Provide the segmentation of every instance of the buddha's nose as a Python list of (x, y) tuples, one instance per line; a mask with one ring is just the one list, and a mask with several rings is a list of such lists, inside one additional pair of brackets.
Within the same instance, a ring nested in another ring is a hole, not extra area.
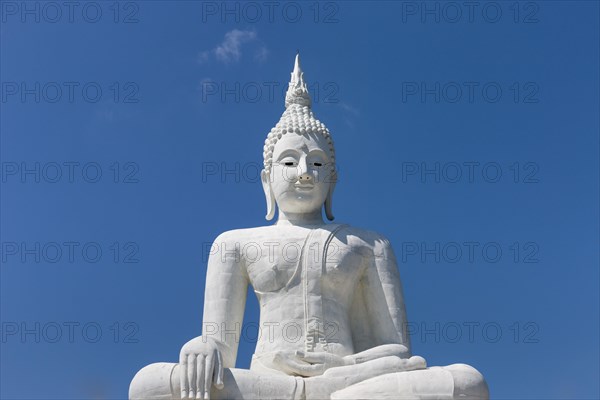
[(312, 183), (312, 176), (309, 175), (311, 174), (306, 173), (304, 173), (299, 176), (299, 182), (302, 183)]
[(309, 173), (308, 168), (306, 161), (307, 160), (301, 160), (298, 165), (299, 171), (299, 175), (298, 179), (299, 183), (312, 183), (312, 175)]

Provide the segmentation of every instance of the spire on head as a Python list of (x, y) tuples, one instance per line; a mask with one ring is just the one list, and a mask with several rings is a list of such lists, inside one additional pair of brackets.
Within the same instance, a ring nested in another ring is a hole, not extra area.
[(311, 105), (311, 101), (307, 86), (304, 80), (303, 73), (300, 63), (300, 57), (298, 52), (295, 58), (295, 63), (293, 72), (291, 73), (291, 77), (285, 99), (285, 106), (286, 108), (293, 104), (310, 107)]

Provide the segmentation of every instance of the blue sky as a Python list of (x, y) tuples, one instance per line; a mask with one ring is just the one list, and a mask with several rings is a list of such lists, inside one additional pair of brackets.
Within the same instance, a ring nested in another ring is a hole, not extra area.
[[(255, 173), (262, 162), (263, 141), (284, 110), (283, 97), (297, 48), (300, 52), (316, 116), (328, 126), (335, 141), (340, 178), (334, 197), (335, 220), (378, 231), (390, 239), (398, 258), (412, 334), (413, 351), (435, 366), (465, 361), (486, 375), (493, 399), (598, 399), (599, 351), (599, 6), (595, 1), (481, 2), (471, 8), (460, 2), (373, 2), (279, 3), (272, 9), (263, 3), (193, 2), (22, 2), (1, 1), (1, 102), (1, 344), (0, 397), (8, 399), (125, 398), (130, 378), (143, 366), (156, 361), (176, 361), (182, 344), (201, 333), (207, 246), (222, 231), (266, 224), (264, 197)], [(254, 347), (250, 340), (241, 340), (238, 367), (248, 367)], [(257, 303), (251, 294), (245, 321), (257, 321)]]

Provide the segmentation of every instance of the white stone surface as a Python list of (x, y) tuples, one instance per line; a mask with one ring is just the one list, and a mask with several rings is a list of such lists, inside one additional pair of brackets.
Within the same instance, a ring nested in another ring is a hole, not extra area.
[[(182, 347), (178, 363), (155, 363), (140, 370), (131, 382), (129, 399), (177, 399), (181, 398), (250, 399), (488, 399), (487, 385), (478, 370), (464, 364), (427, 368), (424, 358), (411, 355), (403, 295), (397, 264), (389, 241), (380, 234), (341, 224), (325, 224), (322, 218), (322, 210), (333, 221), (332, 198), (336, 180), (335, 153), (329, 131), (314, 117), (298, 55), (286, 97), (286, 110), (265, 141), (262, 181), (267, 203), (267, 219), (271, 220), (278, 210), (278, 218), (275, 225), (224, 232), (215, 240), (208, 264), (204, 308), (203, 335), (191, 340)], [(234, 369), (240, 339), (244, 333), (241, 329), (248, 286), (254, 290), (260, 305), (260, 323), (252, 332), (260, 332), (250, 370)]]

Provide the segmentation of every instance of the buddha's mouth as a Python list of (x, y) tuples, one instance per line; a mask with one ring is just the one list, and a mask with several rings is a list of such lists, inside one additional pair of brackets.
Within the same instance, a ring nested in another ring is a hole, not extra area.
[(295, 186), (294, 184), (295, 189), (299, 191), (309, 191), (313, 189), (314, 187), (314, 185), (310, 184), (299, 184), (301, 185), (296, 184)]

